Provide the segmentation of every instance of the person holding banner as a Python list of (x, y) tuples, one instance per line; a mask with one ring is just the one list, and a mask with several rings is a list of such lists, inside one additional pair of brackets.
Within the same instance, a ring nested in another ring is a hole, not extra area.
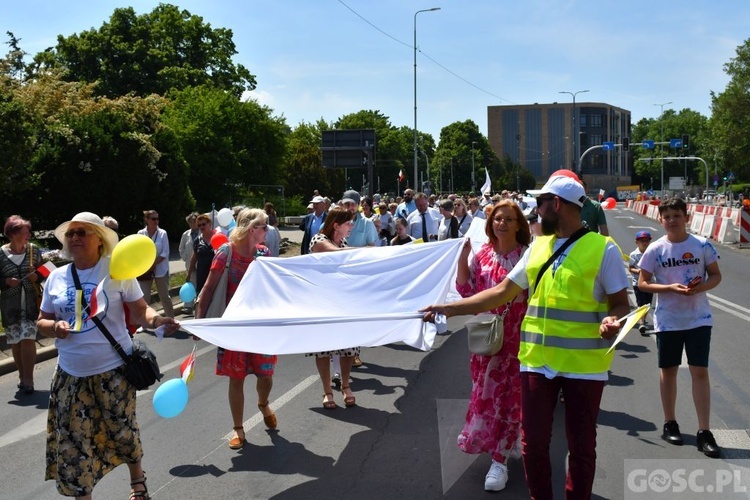
[[(261, 209), (243, 208), (236, 216), (236, 226), (229, 236), (229, 242), (221, 246), (215, 253), (208, 277), (199, 297), (196, 318), (204, 318), (231, 254), (231, 259), (227, 272), (226, 304), (230, 302), (250, 264), (258, 257), (267, 256), (270, 252), (264, 244), (269, 216)], [(273, 383), (273, 375), (278, 356), (255, 353), (233, 351), (219, 347), (217, 353), (216, 375), (229, 377), (228, 398), (234, 433), (228, 443), (229, 449), (241, 449), (246, 442), (243, 424), (244, 403), (244, 381), (247, 376), (253, 374), (256, 378), (257, 405), (263, 416), (266, 427), (274, 430), (277, 426), (277, 417), (269, 406), (269, 398)]]
[(470, 297), (448, 304), (432, 305), (424, 309), (424, 321), (434, 321), (437, 314), (452, 316), (478, 313), (501, 307), (527, 289), (529, 294), (528, 310), (522, 322), (520, 347), (522, 455), (530, 497), (536, 499), (553, 499), (550, 454), (553, 414), (561, 389), (565, 398), (565, 422), (569, 453), (566, 493), (567, 498), (591, 498), (596, 467), (596, 424), (603, 390), (614, 354), (606, 352), (621, 326), (618, 320), (630, 311), (627, 291), (629, 283), (619, 248), (605, 237), (587, 230), (581, 225), (580, 210), (586, 197), (583, 187), (568, 176), (552, 176), (542, 188), (528, 193), (536, 197), (544, 235), (537, 238), (518, 263), (498, 285)]
[[(485, 479), (485, 491), (498, 491), (504, 489), (508, 478), (507, 461), (520, 436), (521, 390), (518, 355), (521, 322), (527, 310), (527, 292), (523, 291), (511, 302), (491, 311), (495, 314), (501, 314), (508, 310), (503, 323), (504, 338), (501, 350), (492, 356), (470, 354), (470, 365), (472, 384), (471, 396), (464, 426), (458, 437), (458, 446), (463, 452), (472, 454), (489, 453), (493, 461)], [(531, 237), (528, 224), (519, 206), (510, 200), (504, 200), (495, 205), (485, 224), (485, 231), (489, 240), (468, 263), (472, 244), (467, 237), (458, 261), (456, 289), (462, 297), (469, 297), (498, 285), (518, 262), (530, 243)]]
[(145, 475), (141, 466), (143, 451), (136, 415), (136, 389), (125, 376), (123, 368), (124, 362), (92, 319), (91, 311), (107, 311), (98, 319), (128, 355), (132, 350), (133, 344), (127, 330), (124, 306), (128, 307), (131, 320), (154, 329), (164, 326), (168, 335), (180, 326), (174, 319), (160, 316), (145, 301), (135, 275), (128, 279), (114, 280), (110, 278), (110, 256), (118, 241), (117, 234), (105, 226), (101, 218), (91, 212), (82, 212), (57, 227), (54, 234), (63, 245), (62, 255), (73, 262), (55, 270), (48, 276), (36, 325), (42, 335), (54, 338), (58, 353), (58, 363), (52, 378), (47, 423), (46, 480), (56, 480), (58, 492), (62, 495), (89, 499), (96, 484), (108, 473), (124, 462), (130, 470), (131, 499), (148, 498)]
[(12, 215), (5, 222), (4, 233), (11, 241), (3, 246), (0, 255), (0, 273), (2, 277), (0, 284), (0, 310), (7, 343), (11, 346), (12, 353), (19, 375), (18, 390), (24, 394), (32, 394), (34, 390), (33, 374), (36, 358), (36, 341), (37, 330), (35, 322), (39, 310), (37, 298), (41, 297), (41, 290), (38, 282), (42, 276), (34, 270), (43, 264), (40, 249), (29, 241), (31, 233), (31, 223), (17, 215)]
[[(356, 406), (356, 399), (352, 393), (349, 385), (351, 372), (355, 357), (361, 352), (359, 347), (350, 348), (306, 354), (306, 356), (315, 356), (317, 369), (324, 389), (323, 400), (323, 409), (333, 409), (337, 407), (330, 389), (331, 385), (331, 356), (340, 356), (341, 376), (341, 390), (346, 407)], [(329, 212), (319, 233), (313, 237), (310, 243), (310, 253), (318, 253), (342, 250), (348, 248), (346, 239), (353, 227), (356, 214), (345, 208), (334, 208)]]

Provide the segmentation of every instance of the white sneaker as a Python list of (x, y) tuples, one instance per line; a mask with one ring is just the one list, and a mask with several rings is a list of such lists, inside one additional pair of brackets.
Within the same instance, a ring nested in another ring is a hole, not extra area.
[(146, 330), (142, 327), (138, 327), (135, 333), (144, 333), (145, 331)]
[(498, 462), (493, 459), (491, 466), (486, 476), (484, 488), (487, 491), (499, 491), (505, 488), (508, 478), (508, 473), (507, 466)]

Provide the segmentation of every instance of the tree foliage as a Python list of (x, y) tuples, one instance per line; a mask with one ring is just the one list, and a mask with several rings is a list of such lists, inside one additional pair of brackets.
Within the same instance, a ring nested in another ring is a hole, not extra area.
[(37, 54), (30, 76), (49, 66), (64, 68), (67, 81), (97, 82), (97, 94), (113, 97), (132, 93), (143, 96), (153, 93), (163, 95), (172, 89), (182, 89), (193, 86), (207, 85), (228, 91), (238, 99), (244, 90), (253, 90), (256, 84), (254, 76), (244, 66), (233, 64), (232, 57), (237, 54), (231, 30), (222, 28), (214, 29), (200, 17), (170, 4), (161, 4), (150, 13), (137, 16), (132, 7), (116, 9), (108, 21), (100, 27), (66, 37), (59, 35), (55, 49)]
[(718, 94), (712, 93), (712, 116), (710, 122), (710, 128), (712, 149), (711, 153), (718, 165), (719, 170), (725, 172), (731, 171), (738, 177), (745, 179), (750, 178), (750, 38), (737, 48), (737, 56), (724, 65), (724, 70), (730, 77), (730, 81), (724, 91)]
[(250, 185), (275, 185), (281, 182), (281, 166), (286, 154), (286, 125), (283, 118), (272, 118), (271, 110), (253, 101), (242, 102), (223, 90), (203, 86), (189, 88), (169, 94), (170, 103), (166, 106), (162, 120), (174, 133), (182, 155), (189, 164), (189, 180), (193, 196), (202, 210), (209, 210), (212, 204), (220, 206), (242, 203), (240, 193), (247, 190)]
[(430, 174), (431, 179), (435, 185), (439, 185), (441, 171), (443, 191), (450, 191), (450, 179), (453, 178), (453, 192), (468, 193), (472, 191), (472, 160), (475, 177), (476, 195), (486, 180), (486, 173), (488, 169), (493, 188), (493, 192), (501, 188), (500, 179), (505, 175), (506, 171), (490, 146), (488, 141), (481, 133), (477, 124), (470, 120), (455, 122), (441, 129), (439, 146), (436, 151)]

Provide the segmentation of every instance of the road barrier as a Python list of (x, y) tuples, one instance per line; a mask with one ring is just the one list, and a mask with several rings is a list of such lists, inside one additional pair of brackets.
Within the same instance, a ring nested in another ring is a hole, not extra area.
[(750, 210), (746, 209), (741, 209), (740, 234), (740, 240), (739, 244), (740, 248), (743, 248), (750, 245)]

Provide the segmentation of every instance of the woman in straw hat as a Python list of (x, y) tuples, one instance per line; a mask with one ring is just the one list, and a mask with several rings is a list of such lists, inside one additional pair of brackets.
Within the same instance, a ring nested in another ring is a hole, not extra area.
[(47, 426), (46, 479), (56, 479), (58, 491), (63, 495), (89, 499), (96, 484), (106, 474), (122, 463), (128, 464), (131, 481), (131, 500), (149, 498), (141, 465), (143, 453), (136, 416), (136, 389), (125, 377), (122, 367), (124, 362), (89, 316), (90, 307), (76, 307), (74, 303), (78, 288), (90, 306), (94, 289), (100, 304), (105, 304), (106, 314), (99, 317), (104, 326), (128, 354), (133, 344), (126, 328), (125, 305), (130, 310), (130, 319), (153, 329), (164, 325), (168, 334), (180, 327), (174, 319), (160, 316), (146, 304), (136, 279), (110, 280), (110, 256), (118, 240), (117, 234), (105, 226), (101, 218), (91, 212), (82, 212), (56, 228), (55, 235), (63, 244), (63, 253), (72, 263), (54, 270), (49, 276), (44, 290), (37, 326), (42, 335), (55, 338), (58, 351), (58, 363), (51, 384)]

